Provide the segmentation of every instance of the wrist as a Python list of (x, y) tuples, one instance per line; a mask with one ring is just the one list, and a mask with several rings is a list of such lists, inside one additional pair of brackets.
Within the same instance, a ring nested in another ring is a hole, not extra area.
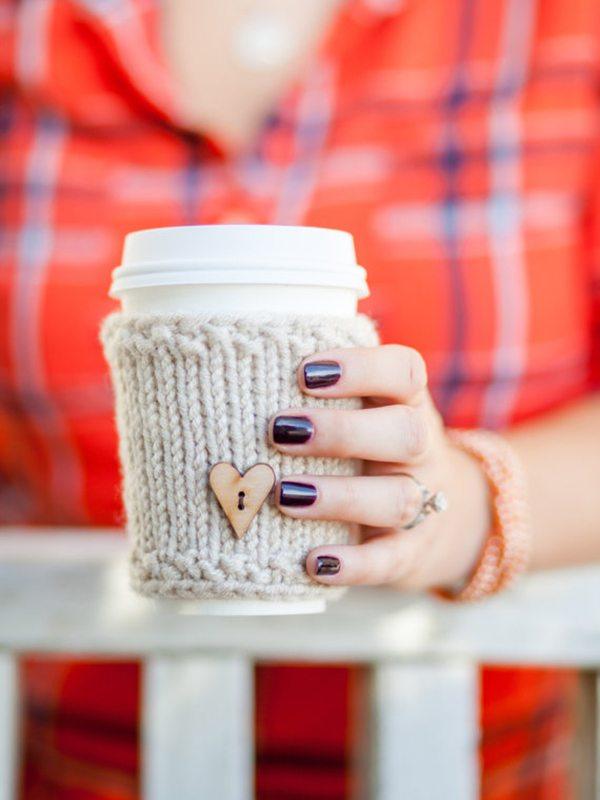
[(443, 485), (447, 487), (447, 492), (450, 499), (449, 516), (449, 535), (453, 537), (457, 544), (456, 550), (457, 558), (442, 588), (454, 591), (469, 579), (476, 567), (493, 523), (492, 498), (489, 483), (480, 463), (470, 454), (458, 447), (448, 438), (447, 476)]

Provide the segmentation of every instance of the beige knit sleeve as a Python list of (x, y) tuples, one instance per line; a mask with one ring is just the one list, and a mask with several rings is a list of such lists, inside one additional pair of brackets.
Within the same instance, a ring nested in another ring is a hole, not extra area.
[(361, 314), (354, 318), (270, 315), (248, 317), (127, 315), (120, 311), (106, 318), (100, 334), (113, 379), (127, 526), (131, 544), (131, 576), (133, 588), (146, 595), (191, 598), (232, 598), (297, 599), (339, 594), (341, 590), (317, 584), (306, 576), (303, 560), (314, 546), (348, 541), (349, 527), (341, 522), (292, 519), (282, 514), (268, 497), (242, 540), (237, 540), (207, 481), (211, 466), (220, 461), (231, 462), (242, 472), (257, 462), (269, 462), (278, 477), (293, 473), (348, 475), (357, 473), (360, 464), (350, 460), (282, 455), (267, 444), (267, 424), (271, 416), (285, 407), (359, 407), (360, 399), (313, 399), (300, 393), (295, 372), (302, 358), (329, 348), (374, 345), (379, 341), (373, 321)]

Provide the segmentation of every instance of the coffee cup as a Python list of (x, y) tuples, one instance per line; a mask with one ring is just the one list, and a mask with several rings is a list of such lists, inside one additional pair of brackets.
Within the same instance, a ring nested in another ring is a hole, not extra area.
[(286, 226), (220, 225), (163, 228), (133, 232), (126, 237), (121, 265), (114, 270), (110, 292), (122, 307), (104, 321), (101, 336), (114, 384), (127, 528), (131, 543), (130, 572), (133, 588), (145, 595), (206, 613), (307, 613), (324, 609), (325, 601), (339, 596), (344, 590), (314, 582), (303, 567), (306, 555), (314, 546), (349, 542), (352, 528), (343, 522), (291, 518), (277, 510), (271, 489), (240, 537), (233, 526), (227, 492), (245, 484), (234, 482), (220, 493), (211, 483), (211, 472), (217, 464), (230, 464), (242, 478), (256, 464), (268, 465), (275, 481), (291, 473), (357, 475), (361, 464), (351, 459), (288, 456), (268, 444), (267, 421), (285, 407), (360, 407), (359, 398), (317, 399), (302, 394), (297, 383), (297, 369), (302, 360), (316, 352), (339, 347), (377, 345), (378, 339), (373, 321), (357, 311), (357, 301), (369, 294), (365, 270), (357, 264), (352, 235), (332, 229)]

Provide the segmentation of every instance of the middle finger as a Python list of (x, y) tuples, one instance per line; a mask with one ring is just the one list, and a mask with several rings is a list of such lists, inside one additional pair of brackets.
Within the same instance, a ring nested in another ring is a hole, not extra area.
[(280, 451), (292, 455), (310, 455), (408, 463), (417, 461), (425, 454), (428, 444), (428, 432), (423, 408), (401, 405), (394, 405), (363, 409), (328, 409), (324, 408), (292, 409), (281, 412), (270, 421), (268, 430), (271, 443)]

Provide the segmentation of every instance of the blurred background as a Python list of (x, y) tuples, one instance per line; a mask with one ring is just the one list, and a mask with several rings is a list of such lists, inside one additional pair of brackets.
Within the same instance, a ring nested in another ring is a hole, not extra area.
[[(122, 0), (0, 0), (0, 522), (13, 537), (54, 529), (80, 535), (123, 526), (112, 393), (98, 338), (99, 321), (115, 307), (106, 292), (127, 231), (160, 226), (241, 222), (332, 227), (351, 231), (372, 292), (359, 309), (376, 318), (383, 340), (415, 346), (427, 359), (432, 393), (447, 424), (504, 429), (588, 394), (596, 384), (600, 295), (596, 261), (599, 8), (596, 0)], [(130, 800), (140, 796), (140, 662), (29, 654), (20, 660), (21, 733), (20, 796), (29, 800)], [(366, 671), (358, 665), (275, 663), (257, 668), (255, 693), (256, 795), (260, 800), (340, 800), (357, 795), (356, 717), (365, 696)], [(480, 668), (479, 795), (487, 800), (567, 800), (577, 795), (577, 740), (584, 694), (576, 669), (545, 666)]]

